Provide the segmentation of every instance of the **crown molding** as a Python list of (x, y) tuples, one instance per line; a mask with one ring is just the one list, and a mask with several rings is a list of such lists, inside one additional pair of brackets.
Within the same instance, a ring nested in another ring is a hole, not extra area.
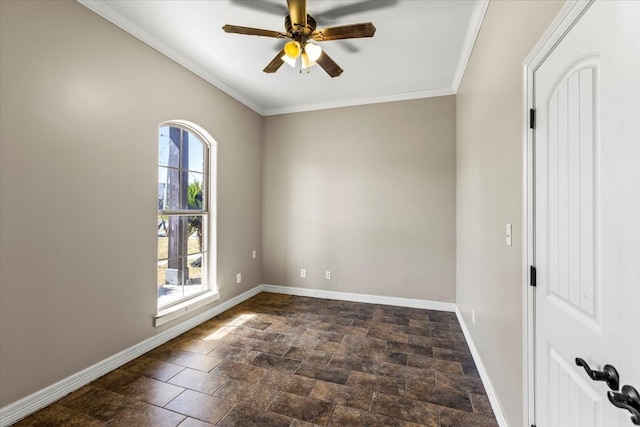
[(465, 72), (481, 27), (490, 0), (476, 0), (469, 24), (467, 30), (455, 74), (452, 82), (452, 86), (454, 93), (457, 93)]

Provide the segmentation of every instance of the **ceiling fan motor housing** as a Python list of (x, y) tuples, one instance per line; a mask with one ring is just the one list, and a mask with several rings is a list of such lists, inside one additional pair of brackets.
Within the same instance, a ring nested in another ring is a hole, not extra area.
[(303, 36), (308, 38), (311, 34), (316, 28), (316, 23), (315, 19), (311, 16), (307, 14), (307, 20), (306, 27), (303, 28), (300, 24), (293, 25), (289, 14), (285, 18), (285, 27), (286, 31), (291, 38), (298, 40), (297, 37)]

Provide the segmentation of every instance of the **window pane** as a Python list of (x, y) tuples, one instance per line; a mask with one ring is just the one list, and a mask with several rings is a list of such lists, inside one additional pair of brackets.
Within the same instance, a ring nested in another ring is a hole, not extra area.
[(201, 172), (201, 174), (204, 170), (204, 151), (205, 145), (193, 134), (189, 132), (188, 139), (188, 169), (192, 171)]
[(159, 152), (158, 161), (159, 165), (164, 166), (168, 166), (170, 146), (169, 129), (168, 127), (161, 127), (159, 130)]
[(157, 281), (158, 285), (157, 290), (158, 300), (158, 304), (160, 307), (165, 306), (173, 302), (182, 298), (183, 294), (183, 286), (180, 284), (174, 284), (170, 283), (175, 276), (175, 270), (168, 269), (169, 261), (158, 262), (157, 275), (158, 279)]
[(186, 187), (184, 190), (182, 185), (187, 185), (188, 176), (186, 171), (181, 171), (177, 169), (160, 167), (158, 169), (158, 175), (159, 209), (168, 210), (173, 210), (186, 209), (188, 204)]
[(168, 239), (167, 235), (168, 229), (168, 217), (158, 216), (158, 235), (157, 239), (158, 255), (158, 260), (167, 259), (168, 257)]
[(204, 248), (203, 233), (203, 223), (204, 219), (203, 216), (188, 216), (187, 223), (188, 242), (187, 247), (188, 254), (193, 254), (203, 252)]
[(203, 283), (202, 279), (203, 265), (204, 260), (203, 257), (203, 253), (198, 255), (193, 255), (188, 257), (189, 273), (189, 279), (187, 287), (185, 289), (185, 293), (191, 293), (198, 292), (203, 289), (202, 285)]
[(177, 168), (182, 165), (187, 166), (186, 162), (181, 163), (180, 161), (182, 156), (180, 152), (182, 148), (181, 140), (182, 136), (182, 130), (174, 127), (160, 127), (159, 142), (159, 164), (163, 166), (169, 166)]
[(203, 174), (198, 173), (190, 172), (188, 177), (189, 181), (187, 201), (187, 205), (189, 210), (201, 210), (205, 207), (204, 201), (204, 197), (205, 193), (204, 188)]

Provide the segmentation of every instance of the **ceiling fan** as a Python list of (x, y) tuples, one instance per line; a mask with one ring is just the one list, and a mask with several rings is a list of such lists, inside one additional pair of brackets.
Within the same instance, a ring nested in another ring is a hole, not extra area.
[(292, 40), (285, 44), (283, 48), (263, 70), (266, 73), (274, 73), (286, 62), (290, 65), (295, 66), (297, 58), (301, 58), (301, 69), (308, 69), (317, 63), (323, 69), (332, 77), (340, 76), (343, 70), (331, 57), (316, 44), (309, 41), (322, 42), (326, 41), (369, 37), (373, 37), (376, 30), (375, 26), (370, 22), (333, 27), (321, 29), (316, 29), (316, 22), (314, 18), (306, 13), (306, 0), (287, 0), (289, 13), (285, 18), (285, 32), (246, 27), (226, 24), (222, 28), (225, 32), (248, 35), (252, 35)]

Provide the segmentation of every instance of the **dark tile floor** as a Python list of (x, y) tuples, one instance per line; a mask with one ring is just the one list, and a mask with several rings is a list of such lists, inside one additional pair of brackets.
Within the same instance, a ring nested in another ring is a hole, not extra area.
[(116, 426), (149, 427), (262, 426), (377, 426), (484, 427), (497, 425), (484, 389), (454, 313), (262, 293), (121, 367), (16, 424), (20, 426)]

